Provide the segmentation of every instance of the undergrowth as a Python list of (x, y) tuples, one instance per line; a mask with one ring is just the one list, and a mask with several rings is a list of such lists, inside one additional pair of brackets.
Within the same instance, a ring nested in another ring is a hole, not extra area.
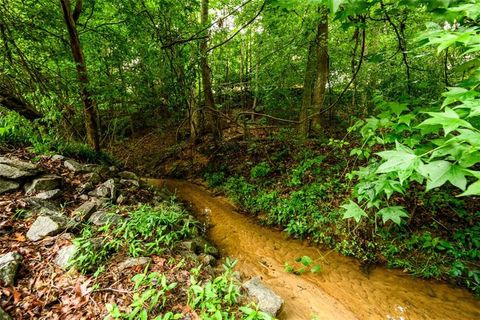
[[(344, 217), (345, 213), (341, 206), (351, 195), (353, 184), (347, 177), (350, 171), (363, 164), (364, 160), (350, 155), (351, 149), (359, 144), (353, 140), (349, 143), (337, 140), (321, 141), (310, 141), (307, 145), (284, 140), (281, 135), (274, 138), (260, 149), (256, 147), (226, 146), (221, 166), (214, 166), (218, 161), (213, 160), (203, 176), (210, 186), (223, 191), (247, 212), (257, 215), (262, 223), (282, 228), (293, 237), (307, 239), (334, 249), (342, 254), (356, 257), (365, 265), (381, 263), (391, 267), (401, 268), (418, 277), (450, 280), (467, 287), (476, 293), (480, 294), (480, 274), (477, 262), (480, 256), (480, 208), (474, 202), (454, 197), (447, 188), (426, 192), (422, 186), (411, 188), (408, 193), (395, 199), (406, 207), (409, 212), (415, 212), (406, 223), (398, 224), (392, 221), (361, 221), (356, 225)], [(268, 157), (274, 164), (264, 161)]]

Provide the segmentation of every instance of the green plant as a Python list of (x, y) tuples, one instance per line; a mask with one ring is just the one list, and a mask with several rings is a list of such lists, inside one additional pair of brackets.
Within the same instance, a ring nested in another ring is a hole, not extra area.
[[(450, 88), (443, 95), (443, 103), (434, 111), (425, 108), (419, 113), (411, 113), (406, 105), (382, 102), (381, 106), (389, 106), (388, 110), (383, 111), (378, 118), (371, 118), (360, 130), (364, 139), (364, 145), (368, 142), (372, 148), (375, 143), (380, 143), (390, 150), (375, 153), (382, 159), (374, 159), (370, 161), (369, 166), (356, 172), (359, 182), (354, 189), (359, 205), (351, 201), (344, 206), (346, 219), (354, 217), (357, 222), (363, 217), (368, 217), (367, 209), (374, 212), (375, 219), (381, 216), (384, 223), (390, 220), (400, 225), (403, 217), (408, 217), (406, 210), (401, 206), (391, 204), (390, 197), (396, 193), (403, 194), (415, 183), (425, 185), (426, 192), (444, 186), (447, 182), (463, 191), (458, 196), (471, 196), (480, 195), (480, 172), (476, 170), (480, 157), (480, 98), (478, 74), (479, 68), (470, 69), (465, 80)], [(454, 30), (444, 29), (435, 24), (429, 24), (429, 29), (418, 38), (422, 45), (436, 45), (439, 53), (448, 48), (454, 48), (469, 56), (466, 63), (470, 65), (478, 65), (480, 58), (474, 54), (480, 50), (477, 44), (479, 37), (477, 27), (465, 25)], [(468, 9), (471, 5), (449, 7), (447, 11), (453, 15), (458, 14), (475, 17), (476, 13)], [(372, 143), (372, 137), (377, 133), (381, 137)], [(416, 118), (424, 119), (414, 127)]]
[(162, 253), (167, 250), (171, 250), (178, 241), (197, 235), (198, 229), (196, 223), (188, 219), (182, 208), (174, 202), (165, 202), (155, 207), (144, 205), (129, 212), (129, 218), (117, 224), (109, 223), (97, 229), (91, 228), (85, 228), (80, 236), (73, 241), (78, 247), (73, 263), (78, 270), (84, 273), (88, 273), (98, 270), (108, 260), (109, 256), (123, 248), (131, 257), (145, 256)]
[(260, 162), (260, 163), (256, 165), (251, 169), (250, 174), (250, 175), (252, 179), (263, 178), (269, 175), (271, 171), (271, 169), (270, 165), (266, 162)]
[(121, 312), (117, 304), (107, 304), (106, 308), (109, 313), (108, 319), (125, 319), (132, 320), (139, 319), (144, 320), (153, 319), (158, 320), (177, 319), (181, 319), (182, 314), (175, 314), (169, 311), (162, 315), (158, 315), (163, 311), (167, 300), (167, 296), (177, 285), (177, 283), (168, 283), (166, 276), (157, 272), (148, 273), (144, 273), (135, 275), (132, 279), (135, 293), (133, 295), (132, 302), (128, 308), (129, 312)]
[(209, 281), (203, 284), (197, 280), (196, 273), (198, 274), (199, 269), (192, 271), (191, 284), (188, 294), (188, 302), (191, 308), (200, 310), (200, 315), (202, 319), (235, 319), (235, 306), (240, 295), (240, 289), (235, 280), (232, 270), (237, 262), (227, 259), (223, 266), (225, 270), (223, 274), (217, 277), (213, 281)]
[(321, 272), (321, 266), (317, 264), (315, 264), (315, 262), (311, 257), (307, 256), (301, 256), (303, 257), (299, 257), (294, 261), (301, 265), (300, 266), (300, 267), (295, 268), (297, 267), (291, 265), (287, 262), (285, 262), (284, 268), (286, 272), (291, 273), (298, 275), (301, 275), (308, 271), (312, 273), (317, 273)]

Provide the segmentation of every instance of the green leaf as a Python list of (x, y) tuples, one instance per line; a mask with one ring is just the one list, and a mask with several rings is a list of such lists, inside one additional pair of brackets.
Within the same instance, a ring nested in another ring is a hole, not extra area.
[(476, 196), (480, 195), (480, 180), (479, 180), (475, 182), (471, 184), (470, 184), (466, 191), (459, 195), (460, 196), (469, 196), (476, 195)]
[(297, 262), (298, 262), (302, 263), (304, 266), (309, 267), (312, 263), (313, 265), (313, 259), (311, 257), (307, 256), (303, 256), (299, 258), (298, 257)]
[(367, 215), (365, 211), (354, 202), (351, 200), (349, 200), (349, 203), (341, 206), (345, 211), (343, 215), (343, 219), (354, 218), (357, 223), (360, 222), (361, 218), (365, 216), (366, 217), (368, 216)]
[(342, 0), (329, 0), (328, 3), (330, 9), (333, 14), (337, 12), (339, 7), (342, 2)]
[(439, 125), (443, 127), (445, 136), (449, 133), (461, 127), (473, 129), (472, 125), (468, 122), (460, 118), (460, 116), (453, 110), (447, 107), (446, 107), (444, 112), (427, 112), (432, 118), (427, 119), (421, 123), (418, 127), (433, 126)]
[(414, 171), (418, 169), (422, 162), (418, 156), (409, 148), (400, 144), (401, 143), (396, 142), (396, 150), (385, 151), (376, 153), (381, 157), (387, 161), (383, 163), (377, 169), (376, 173), (382, 173), (397, 172), (399, 178), (401, 183), (409, 177)]
[(404, 218), (408, 217), (408, 214), (403, 207), (399, 206), (390, 206), (392, 207), (388, 207), (384, 208), (377, 212), (377, 215), (382, 216), (382, 219), (384, 223), (385, 223), (390, 220), (398, 225), (400, 225), (402, 221), (401, 218), (406, 217)]
[(321, 267), (320, 265), (316, 265), (312, 267), (310, 271), (312, 272), (310, 273), (317, 273), (321, 272)]
[(434, 188), (440, 187), (448, 181), (454, 185), (462, 190), (465, 190), (467, 181), (465, 176), (466, 172), (464, 168), (460, 166), (444, 160), (438, 160), (422, 166), (419, 171), (421, 174), (427, 178), (427, 185), (426, 190), (428, 191)]

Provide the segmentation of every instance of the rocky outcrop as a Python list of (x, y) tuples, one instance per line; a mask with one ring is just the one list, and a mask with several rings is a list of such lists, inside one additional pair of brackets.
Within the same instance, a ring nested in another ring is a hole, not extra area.
[(0, 256), (0, 280), (6, 284), (11, 286), (15, 284), (14, 283), (17, 271), (20, 264), (22, 260), (22, 256), (16, 252), (11, 252)]
[(265, 286), (259, 277), (254, 277), (248, 281), (243, 284), (243, 286), (247, 291), (248, 295), (255, 298), (258, 302), (258, 306), (261, 311), (271, 314), (272, 316), (276, 316), (282, 308), (284, 302), (282, 298), (275, 293), (269, 288)]

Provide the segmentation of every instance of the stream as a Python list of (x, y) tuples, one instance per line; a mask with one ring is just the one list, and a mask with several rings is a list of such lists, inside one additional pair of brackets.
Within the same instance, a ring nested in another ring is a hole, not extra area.
[[(252, 218), (238, 213), (234, 205), (223, 197), (216, 197), (203, 187), (183, 180), (170, 180), (148, 179), (150, 184), (160, 187), (166, 187), (181, 199), (191, 204), (201, 220), (207, 219), (209, 224), (208, 237), (220, 250), (222, 256), (229, 256), (238, 260), (237, 269), (247, 277), (259, 275), (265, 284), (285, 300), (279, 319), (414, 319), (480, 319), (480, 301), (469, 292), (441, 282), (413, 278), (399, 270), (393, 270), (375, 266), (368, 275), (362, 272), (358, 261), (331, 251), (318, 248), (301, 241), (289, 238), (286, 234), (260, 225)], [(293, 263), (296, 258), (307, 255), (321, 264), (321, 273), (306, 273), (300, 276), (288, 273), (284, 269), (285, 262)]]

